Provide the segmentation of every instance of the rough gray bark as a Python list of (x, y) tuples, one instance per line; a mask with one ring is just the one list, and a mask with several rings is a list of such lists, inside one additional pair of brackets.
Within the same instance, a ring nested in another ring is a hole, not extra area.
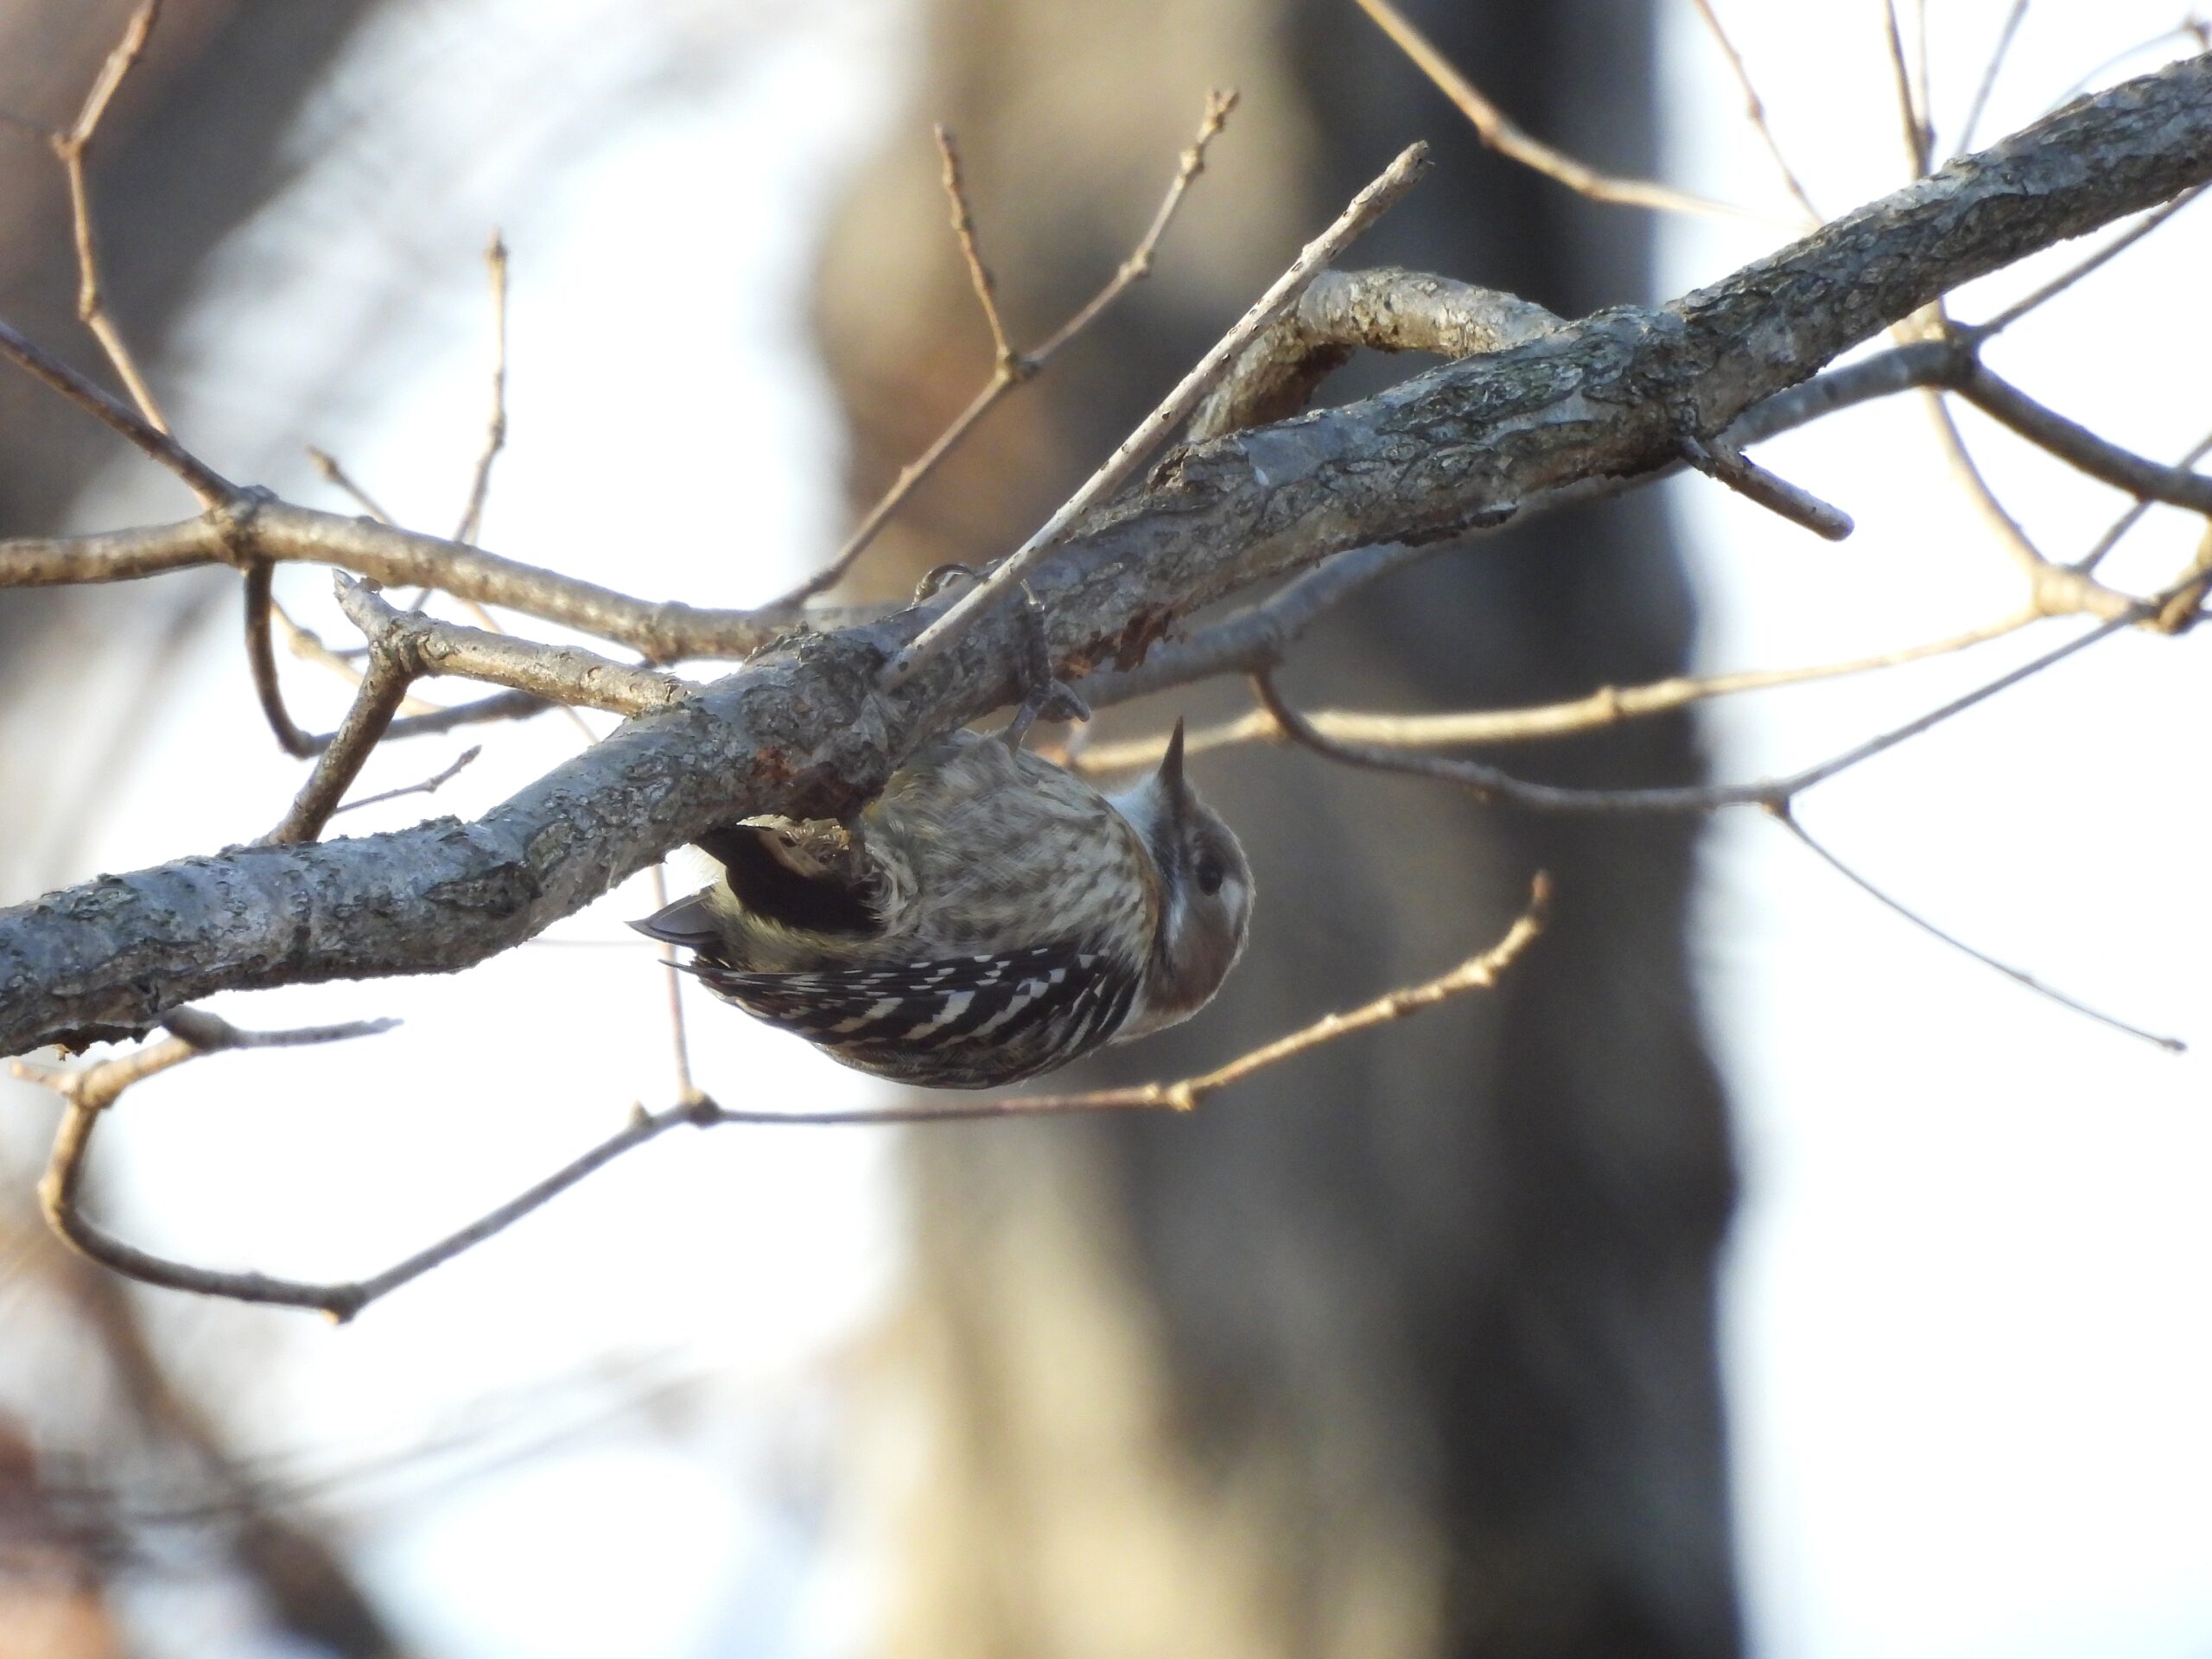
[[(1670, 305), (1605, 310), (1518, 349), (1443, 366), (1357, 404), (1177, 450), (1132, 497), (1096, 513), (1033, 580), (1056, 660), (1073, 674), (1137, 654), (1173, 617), (1255, 583), (1375, 542), (1437, 539), (1625, 486), (1672, 467), (1681, 436), (1715, 435), (1752, 407), (1957, 284), (2212, 177), (2212, 55), (2183, 61), (2085, 100)], [(243, 849), (98, 881), (0, 913), (0, 1052), (61, 1039), (143, 1030), (164, 1010), (213, 990), (462, 968), (532, 934), (714, 823), (756, 812), (834, 810), (866, 795), (919, 735), (1011, 700), (1015, 625), (1002, 614), (976, 629), (894, 702), (874, 695), (873, 670), (934, 613), (936, 607), (772, 646), (684, 707), (645, 717), (470, 824), (439, 820), (404, 831), (308, 848)], [(243, 518), (246, 551), (359, 566), (420, 541), (369, 523), (276, 507)], [(167, 569), (186, 547), (212, 557), (201, 520), (134, 537), (137, 552)], [(61, 549), (0, 543), (0, 581), (52, 579)]]

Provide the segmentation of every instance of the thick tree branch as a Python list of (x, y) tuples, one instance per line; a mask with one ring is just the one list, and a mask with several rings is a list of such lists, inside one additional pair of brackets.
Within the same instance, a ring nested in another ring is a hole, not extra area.
[(796, 626), (838, 626), (868, 613), (833, 608), (786, 614), (645, 601), (469, 546), (395, 526), (271, 501), (250, 501), (169, 525), (84, 537), (0, 541), (0, 588), (130, 580), (206, 564), (238, 563), (242, 558), (328, 565), (372, 579), (385, 588), (429, 586), (464, 600), (493, 605), (627, 645), (653, 662), (747, 655)]
[[(1249, 586), (1376, 543), (1438, 541), (1556, 502), (1642, 481), (1677, 466), (1684, 436), (1706, 437), (1959, 283), (2212, 179), (2212, 54), (2110, 88), (1667, 307), (1608, 310), (1512, 350), (1446, 365), (1363, 403), (1189, 447), (1154, 467), (1146, 489), (1092, 513), (1028, 576), (1062, 672), (1138, 662), (1173, 618)], [(520, 942), (711, 824), (764, 811), (838, 814), (869, 797), (918, 737), (1013, 699), (1017, 628), (1008, 615), (986, 617), (894, 697), (874, 691), (876, 673), (939, 609), (925, 607), (830, 634), (791, 636), (677, 706), (642, 715), (474, 822), (436, 821), (387, 835), (301, 847), (245, 848), (86, 884), (0, 914), (0, 1053), (67, 1038), (143, 1030), (166, 1010), (217, 989), (458, 969)], [(747, 615), (648, 604), (432, 538), (269, 503), (238, 515), (245, 556), (321, 561), (399, 583), (417, 580), (621, 640), (659, 661), (729, 645), (733, 629), (770, 630)], [(228, 559), (220, 515), (156, 532), (0, 547), (0, 582), (136, 573)]]

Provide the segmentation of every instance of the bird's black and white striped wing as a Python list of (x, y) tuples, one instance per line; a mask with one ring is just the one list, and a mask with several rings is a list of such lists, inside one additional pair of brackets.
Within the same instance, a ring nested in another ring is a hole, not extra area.
[(691, 969), (709, 988), (763, 1020), (804, 1037), (842, 1062), (878, 1075), (929, 1086), (979, 1088), (1020, 1080), (1065, 1063), (1108, 1040), (1127, 1017), (1138, 985), (1135, 969), (1108, 953), (1077, 942), (1061, 942), (1003, 953), (960, 957), (851, 969), (781, 974), (749, 972), (701, 959)]

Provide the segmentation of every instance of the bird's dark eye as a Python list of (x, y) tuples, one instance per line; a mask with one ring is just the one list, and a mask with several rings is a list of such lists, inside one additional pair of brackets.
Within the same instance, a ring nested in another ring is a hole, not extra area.
[(1200, 855), (1195, 868), (1195, 878), (1201, 893), (1209, 895), (1217, 894), (1224, 881), (1226, 874), (1219, 860), (1210, 853)]

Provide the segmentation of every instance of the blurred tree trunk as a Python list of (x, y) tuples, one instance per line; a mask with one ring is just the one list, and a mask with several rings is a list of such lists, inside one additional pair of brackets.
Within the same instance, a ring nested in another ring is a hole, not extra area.
[[(1300, 753), (1239, 751), (1193, 764), (1251, 850), (1262, 889), (1252, 949), (1220, 1003), (1192, 1026), (1114, 1057), (1099, 1076), (1173, 1076), (1454, 961), (1498, 933), (1540, 867), (1559, 885), (1554, 930), (1501, 992), (1316, 1054), (1178, 1119), (944, 1128), (910, 1137), (920, 1262), (881, 1376), (891, 1409), (877, 1473), (899, 1494), (882, 1653), (957, 1656), (1714, 1656), (1738, 1650), (1715, 1334), (1715, 1268), (1732, 1191), (1724, 1101), (1701, 1041), (1683, 952), (1694, 830), (1682, 823), (1519, 819), (1432, 788), (1333, 770)], [(944, 222), (926, 119), (958, 132), (982, 235), (1017, 346), (1040, 339), (1114, 268), (1147, 219), (1212, 82), (1244, 97), (1147, 283), (989, 424), (869, 559), (863, 585), (893, 589), (928, 563), (1002, 553), (1050, 509), (1360, 183), (1414, 137), (1437, 142), (1440, 168), (1348, 262), (1408, 264), (1510, 289), (1569, 315), (1649, 296), (1648, 217), (1592, 205), (1479, 150), (1451, 107), (1343, 0), (1162, 0), (1108, 9), (1019, 0), (936, 0), (918, 102), (837, 221), (827, 252), (820, 327), (853, 423), (855, 499), (870, 499), (969, 396), (988, 366), (988, 343)], [(1692, 614), (1656, 497), (1647, 491), (1597, 511), (1554, 515), (1401, 575), (1316, 632), (1286, 678), (1303, 698), (1421, 709), (1512, 704), (1668, 674), (1683, 664)], [(1450, 56), (1529, 128), (1604, 167), (1654, 170), (1651, 21), (1643, 0), (1435, 2), (1408, 9)], [(1700, 770), (1687, 723), (1648, 723), (1512, 760), (1558, 780), (1684, 781)], [(1342, 377), (1353, 391), (1406, 369), (1371, 364)], [(1233, 686), (1190, 698), (1194, 716), (1235, 702)]]

